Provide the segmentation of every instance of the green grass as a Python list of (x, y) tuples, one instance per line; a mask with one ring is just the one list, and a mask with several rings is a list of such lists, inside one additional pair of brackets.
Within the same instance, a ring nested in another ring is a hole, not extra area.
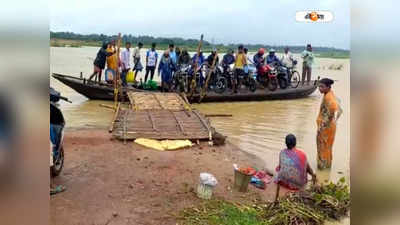
[(266, 225), (259, 216), (261, 212), (254, 208), (246, 207), (241, 208), (231, 203), (221, 200), (210, 200), (195, 208), (192, 208), (182, 211), (180, 216), (184, 219), (184, 224), (189, 225)]
[(336, 184), (332, 183), (308, 187), (304, 192), (291, 193), (280, 198), (276, 204), (255, 199), (249, 203), (235, 203), (217, 199), (206, 201), (201, 201), (197, 206), (185, 209), (178, 214), (177, 218), (183, 225), (294, 225), (299, 224), (322, 225), (327, 220), (333, 220), (338, 221), (342, 218), (348, 215), (350, 208), (350, 197), (349, 186), (342, 177)]

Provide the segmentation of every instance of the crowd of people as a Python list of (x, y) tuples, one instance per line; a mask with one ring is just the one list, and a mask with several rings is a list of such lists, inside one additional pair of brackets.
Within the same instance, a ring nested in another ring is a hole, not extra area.
[[(161, 86), (169, 90), (174, 73), (180, 65), (202, 65), (205, 63), (211, 65), (217, 52), (213, 50), (210, 55), (206, 58), (200, 49), (199, 55), (195, 54), (192, 58), (185, 47), (181, 52), (180, 47), (175, 47), (174, 44), (170, 44), (167, 50), (159, 56), (156, 50), (156, 43), (152, 44), (150, 49), (146, 53), (145, 67), (141, 63), (141, 50), (144, 44), (139, 42), (131, 53), (131, 42), (125, 42), (125, 49), (121, 51), (118, 61), (115, 40), (104, 44), (97, 53), (94, 63), (94, 70), (89, 80), (97, 77), (98, 82), (101, 82), (102, 72), (107, 64), (107, 72), (113, 76), (106, 76), (105, 81), (112, 82), (114, 76), (120, 71), (120, 77), (122, 81), (122, 85), (127, 86), (126, 75), (131, 69), (135, 75), (134, 82), (136, 82), (137, 75), (145, 68), (145, 73), (144, 81), (145, 83), (149, 80), (153, 80), (157, 68), (157, 73), (161, 78)], [(221, 64), (224, 74), (233, 64), (234, 80), (232, 89), (236, 94), (239, 77), (248, 75), (248, 65), (252, 64), (256, 67), (257, 71), (265, 64), (275, 64), (289, 68), (293, 66), (296, 61), (293, 56), (288, 47), (285, 48), (282, 57), (277, 57), (275, 49), (271, 48), (266, 56), (264, 48), (260, 48), (254, 56), (252, 60), (248, 57), (248, 49), (239, 44), (236, 54), (231, 48), (223, 57), (221, 62), (218, 56), (216, 56), (216, 65)], [(309, 43), (301, 55), (303, 59), (302, 82), (303, 86), (306, 80), (309, 85), (311, 78), (312, 66), (314, 62), (314, 57), (311, 46)], [(200, 75), (200, 85), (203, 84), (205, 77)]]

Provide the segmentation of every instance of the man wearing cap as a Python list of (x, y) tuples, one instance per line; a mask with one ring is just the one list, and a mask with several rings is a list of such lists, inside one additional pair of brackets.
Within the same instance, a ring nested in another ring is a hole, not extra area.
[(275, 50), (273, 49), (272, 48), (269, 52), (269, 53), (266, 59), (267, 63), (267, 64), (278, 63), (276, 64), (281, 65), (281, 63), (279, 59), (275, 54)]

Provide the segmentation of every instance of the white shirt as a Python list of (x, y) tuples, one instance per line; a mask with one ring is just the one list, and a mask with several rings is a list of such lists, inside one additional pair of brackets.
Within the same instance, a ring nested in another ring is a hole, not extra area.
[(156, 66), (156, 62), (158, 57), (158, 55), (156, 51), (149, 50), (147, 53), (147, 66)]
[(125, 69), (129, 69), (132, 67), (130, 66), (131, 56), (130, 51), (127, 49), (121, 53), (121, 58), (122, 68)]
[(284, 53), (281, 59), (281, 61), (284, 66), (291, 67), (292, 65), (292, 61), (294, 60), (293, 56), (289, 51), (288, 53)]
[(139, 47), (135, 47), (133, 53), (134, 60), (136, 57), (136, 59), (140, 59), (140, 51)]

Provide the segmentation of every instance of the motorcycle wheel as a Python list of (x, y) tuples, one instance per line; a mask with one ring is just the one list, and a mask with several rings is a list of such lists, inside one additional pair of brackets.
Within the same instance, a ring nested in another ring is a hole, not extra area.
[(293, 88), (297, 88), (299, 86), (300, 82), (300, 75), (297, 71), (293, 71), (290, 82), (291, 87)]
[(175, 77), (172, 79), (171, 86), (172, 91), (173, 90), (177, 90), (178, 88), (178, 82), (176, 78)]
[(288, 85), (287, 84), (287, 80), (283, 78), (279, 78), (281, 79), (278, 79), (280, 89), (281, 88), (282, 89), (286, 89)]
[(64, 160), (64, 150), (62, 146), (60, 150), (59, 156), (56, 160), (54, 157), (53, 161), (53, 165), (54, 166), (50, 167), (50, 173), (52, 177), (54, 177), (58, 176), (61, 172), (63, 168)]
[(275, 91), (277, 89), (278, 85), (277, 80), (275, 79), (270, 79), (272, 80), (268, 80), (267, 83), (267, 88), (271, 91)]
[(215, 84), (214, 90), (215, 92), (220, 94), (224, 92), (225, 91), (227, 87), (227, 83), (228, 83), (226, 79), (227, 78), (222, 77), (218, 77), (220, 78), (217, 78), (217, 80)]
[(249, 81), (249, 89), (251, 92), (255, 92), (257, 88), (257, 85), (254, 79), (250, 78)]

